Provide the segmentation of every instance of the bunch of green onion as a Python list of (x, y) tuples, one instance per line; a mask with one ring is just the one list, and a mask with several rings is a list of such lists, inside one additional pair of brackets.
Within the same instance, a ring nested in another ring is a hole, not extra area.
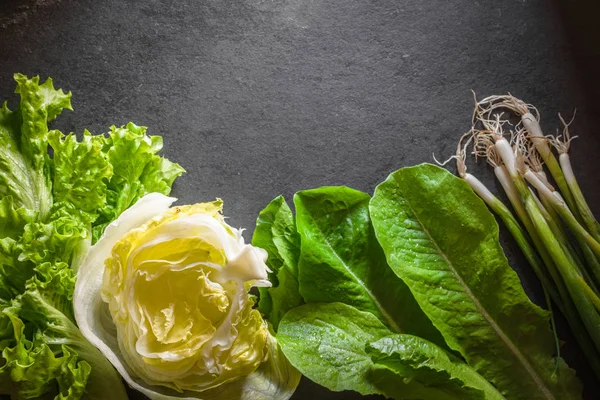
[[(461, 138), (457, 148), (456, 160), (458, 173), (500, 218), (511, 233), (542, 284), (549, 304), (550, 297), (566, 318), (594, 373), (600, 378), (600, 225), (593, 215), (578, 184), (571, 165), (568, 153), (572, 138), (569, 132), (569, 124), (560, 117), (564, 127), (562, 135), (556, 137), (544, 136), (539, 121), (539, 114), (534, 107), (510, 95), (489, 97), (477, 102), (473, 118), (473, 128)], [(473, 153), (478, 157), (484, 157), (492, 167), (512, 206), (514, 213), (485, 187), (477, 178), (467, 172), (466, 155), (468, 146), (473, 146)], [(519, 120), (514, 126), (502, 116), (516, 114)], [(551, 184), (546, 169), (557, 188)]]

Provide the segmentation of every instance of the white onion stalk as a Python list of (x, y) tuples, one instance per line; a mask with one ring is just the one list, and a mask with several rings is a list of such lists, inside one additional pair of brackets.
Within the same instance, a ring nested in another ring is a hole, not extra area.
[[(548, 196), (549, 192), (554, 192), (543, 172), (542, 162), (535, 157), (538, 152), (544, 162), (549, 168), (554, 179), (567, 189), (566, 196), (570, 196), (562, 171), (548, 144), (549, 140), (543, 136), (539, 122), (539, 115), (534, 107), (525, 103), (510, 95), (504, 96), (491, 96), (477, 103), (473, 118), (473, 125), (481, 123), (484, 128), (480, 133), (490, 138), (488, 148), (493, 146), (494, 162), (490, 162), (494, 167), (494, 171), (514, 206), (545, 264), (545, 271), (549, 272), (553, 282), (549, 285), (542, 280), (545, 290), (552, 286), (556, 288), (563, 303), (562, 309), (579, 343), (582, 347), (596, 375), (600, 377), (600, 315), (597, 307), (598, 299), (589, 282), (585, 282), (581, 260), (577, 262), (567, 234), (563, 234), (560, 218), (553, 218), (554, 207), (545, 198), (551, 199), (555, 204), (564, 204), (563, 210), (569, 210), (561, 196)], [(510, 142), (504, 137), (503, 127), (510, 121), (501, 119), (500, 110), (509, 110), (521, 117), (526, 116), (517, 125)], [(540, 194), (542, 202), (531, 192), (524, 175), (528, 177), (544, 195)], [(572, 220), (577, 220), (570, 213)]]
[(577, 237), (581, 239), (590, 246), (596, 256), (600, 258), (600, 245), (577, 220), (567, 205), (565, 201), (559, 193), (551, 189), (534, 173), (530, 169), (523, 174), (523, 177), (543, 196), (549, 201)]
[[(534, 173), (530, 170), (527, 170), (523, 175), (526, 180), (536, 189), (541, 196), (550, 203), (567, 225), (573, 232), (578, 241), (583, 245), (581, 246), (587, 245), (593, 252), (597, 259), (600, 258), (600, 245), (585, 229), (577, 220), (574, 216), (559, 193), (550, 188)], [(598, 276), (600, 271), (594, 271), (594, 274)]]
[(482, 100), (478, 104), (479, 111), (477, 112), (482, 116), (488, 116), (494, 111), (500, 109), (507, 109), (512, 111), (520, 117), (522, 125), (526, 130), (529, 137), (545, 163), (563, 195), (568, 205), (573, 211), (577, 219), (581, 219), (577, 210), (576, 204), (568, 184), (557, 160), (551, 150), (550, 139), (545, 136), (539, 122), (540, 118), (539, 113), (536, 108), (509, 94), (504, 96), (492, 96)]
[(572, 194), (578, 211), (584, 224), (589, 232), (596, 240), (600, 242), (600, 225), (594, 216), (585, 198), (577, 181), (570, 161), (569, 153), (571, 141), (578, 136), (570, 136), (569, 127), (573, 119), (567, 123), (559, 113), (559, 117), (563, 125), (563, 134), (553, 139), (552, 143), (559, 154), (559, 162), (567, 184)]
[[(475, 136), (476, 155), (480, 151), (480, 155), (486, 155), (489, 163), (496, 165), (500, 171), (505, 171), (504, 167), (494, 163), (499, 160), (494, 156), (492, 143), (483, 136), (469, 132), (462, 137), (458, 144), (456, 155), (451, 158), (455, 158), (458, 174), (502, 221), (512, 235), (543, 285), (548, 306), (551, 310), (550, 296), (564, 313), (562, 297), (553, 282), (554, 277), (549, 276), (544, 267), (544, 263), (551, 262), (551, 258), (546, 254), (541, 254), (543, 261), (532, 246), (527, 235), (528, 228), (532, 229), (531, 233), (536, 234), (530, 221), (525, 231), (509, 209), (478, 179), (467, 171), (466, 162), (466, 149)], [(527, 216), (526, 212), (513, 186), (508, 185), (510, 179), (506, 182), (516, 204), (520, 204), (521, 211)], [(536, 247), (540, 240), (532, 235)], [(470, 136), (463, 146), (462, 142), (468, 134)], [(563, 297), (567, 294), (563, 286)], [(554, 318), (552, 314), (552, 324), (554, 330)], [(558, 272), (555, 273), (558, 278)]]
[[(554, 222), (562, 220), (544, 195), (541, 199), (550, 216), (549, 223), (561, 238), (567, 247), (567, 253), (571, 255), (579, 267), (580, 271), (597, 292), (596, 285), (589, 274), (577, 251), (571, 244), (562, 224)], [(543, 162), (539, 153), (535, 148), (531, 146), (523, 146), (523, 151), (527, 156), (526, 164), (537, 177), (543, 183), (552, 191), (554, 195), (562, 199), (562, 196), (549, 184), (548, 179), (543, 168)], [(590, 247), (585, 242), (581, 241), (579, 243), (584, 256), (589, 266), (589, 270), (593, 272), (597, 282), (600, 282), (600, 261), (594, 254)], [(552, 143), (559, 152), (565, 154), (568, 150), (571, 139), (568, 132), (568, 124), (560, 117), (565, 127), (564, 140), (561, 140), (561, 136), (552, 139)], [(587, 219), (582, 215), (582, 220), (591, 222), (587, 225), (594, 227), (595, 220), (589, 208), (587, 214), (592, 217)], [(519, 131), (517, 138), (522, 143), (526, 143), (526, 136), (523, 131)], [(568, 170), (563, 171), (568, 183), (569, 169), (572, 174), (569, 163)], [(580, 210), (579, 202), (576, 195), (575, 200)], [(576, 213), (575, 218), (581, 222)], [(583, 204), (587, 207), (584, 199)], [(598, 241), (598, 237), (594, 238)]]

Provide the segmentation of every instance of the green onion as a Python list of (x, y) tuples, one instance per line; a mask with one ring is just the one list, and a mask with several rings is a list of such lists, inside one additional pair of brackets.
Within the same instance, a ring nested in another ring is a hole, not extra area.
[[(568, 131), (569, 124), (560, 117), (564, 126), (562, 138), (544, 137), (539, 121), (539, 113), (534, 107), (510, 95), (488, 97), (477, 103), (473, 117), (473, 126), (468, 140), (463, 136), (459, 142), (456, 156), (458, 173), (485, 202), (488, 206), (503, 222), (517, 243), (542, 284), (547, 298), (551, 298), (565, 316), (576, 338), (596, 375), (600, 376), (600, 225), (593, 215), (575, 178), (568, 154), (571, 138)], [(514, 210), (516, 216), (474, 176), (466, 172), (466, 148), (472, 143), (475, 157), (484, 157), (492, 167)], [(502, 117), (507, 110), (520, 118), (515, 127)], [(546, 167), (558, 187), (557, 191), (548, 181)], [(505, 136), (505, 129), (510, 126), (510, 142)], [(557, 161), (553, 148), (559, 153)]]

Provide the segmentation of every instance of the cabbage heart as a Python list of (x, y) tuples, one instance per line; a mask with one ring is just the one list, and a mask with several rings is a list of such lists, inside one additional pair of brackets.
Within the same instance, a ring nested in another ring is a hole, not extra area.
[(90, 250), (79, 271), (74, 295), (75, 315), (81, 331), (111, 362), (131, 386), (153, 399), (196, 398), (287, 399), (292, 395), (301, 377), (282, 355), (259, 312), (253, 308), (254, 300), (248, 292), (252, 286), (269, 286), (265, 251), (245, 243), (240, 231), (226, 224), (221, 214), (222, 201), (169, 208), (176, 199), (153, 193), (142, 198), (107, 228), (103, 236)]

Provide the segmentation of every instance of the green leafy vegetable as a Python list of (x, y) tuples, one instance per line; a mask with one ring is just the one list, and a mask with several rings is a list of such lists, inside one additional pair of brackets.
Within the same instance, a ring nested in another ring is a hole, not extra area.
[(109, 162), (103, 150), (106, 141), (104, 136), (93, 136), (86, 130), (80, 143), (74, 135), (70, 134), (66, 136), (55, 130), (49, 133), (49, 142), (54, 152), (53, 162), (55, 170), (53, 188), (55, 208), (68, 208), (70, 215), (76, 215), (81, 220), (87, 223), (95, 221), (98, 215), (98, 211), (106, 206), (107, 183), (113, 173), (113, 167)]
[(19, 241), (21, 249), (19, 260), (24, 261), (30, 261), (36, 265), (45, 262), (57, 262), (62, 261), (70, 263), (73, 258), (77, 256), (77, 251), (82, 240), (89, 238), (89, 233), (85, 224), (79, 219), (65, 213), (53, 214), (53, 218), (47, 222), (33, 222), (27, 225)]
[(253, 245), (265, 249), (268, 254), (267, 264), (271, 270), (268, 277), (273, 286), (268, 288), (259, 287), (260, 297), (258, 309), (266, 316), (276, 330), (281, 319), (286, 312), (304, 303), (303, 299), (299, 292), (298, 279), (298, 262), (300, 254), (300, 238), (297, 232), (294, 217), (289, 207), (281, 195), (272, 201), (259, 215), (252, 241)]
[[(473, 400), (478, 399), (505, 399), (485, 378), (464, 363), (433, 344), (415, 336), (407, 335), (390, 335), (367, 345), (367, 352), (372, 358), (375, 364), (371, 372), (371, 376), (379, 387), (383, 389), (384, 393), (397, 399), (404, 398), (429, 398), (438, 400), (449, 399)], [(405, 385), (398, 385), (401, 381)]]
[(25, 288), (25, 283), (29, 277), (33, 274), (33, 266), (18, 260), (21, 254), (19, 243), (15, 238), (19, 238), (23, 233), (26, 226), (36, 219), (37, 213), (23, 207), (16, 209), (11, 195), (0, 199), (0, 305), (4, 305), (19, 294), (23, 292)]
[[(23, 75), (15, 74), (20, 102), (16, 111), (11, 111), (5, 102), (0, 110), (0, 349), (2, 356), (0, 371), (0, 393), (16, 398), (97, 399), (126, 399), (127, 395), (119, 376), (102, 354), (83, 337), (76, 325), (73, 313), (73, 295), (75, 273), (92, 240), (92, 230), (100, 234), (104, 225), (109, 223), (131, 204), (124, 200), (117, 208), (115, 199), (125, 198), (134, 200), (150, 189), (168, 193), (173, 180), (184, 171), (180, 167), (156, 155), (162, 144), (160, 138), (145, 136), (145, 129), (131, 124), (124, 128), (114, 128), (110, 139), (102, 135), (95, 136), (86, 131), (79, 142), (74, 134), (65, 135), (47, 127), (64, 109), (71, 109), (71, 94), (55, 89), (51, 79), (40, 85), (39, 76), (30, 79)], [(123, 149), (142, 142), (150, 144), (151, 149), (134, 161)], [(137, 180), (135, 195), (121, 181)], [(141, 173), (132, 174), (128, 171), (141, 167)], [(132, 130), (136, 133), (114, 134)]]
[(144, 127), (130, 123), (123, 127), (112, 127), (106, 140), (104, 151), (109, 162), (113, 169), (113, 173), (108, 183), (108, 191), (105, 206), (100, 209), (100, 216), (93, 226), (93, 233), (94, 243), (98, 240), (107, 225), (147, 193), (156, 192), (168, 195), (173, 181), (184, 172), (182, 167), (157, 155), (163, 145), (162, 138), (158, 136), (146, 136), (146, 127)]
[(27, 224), (28, 223), (36, 219), (36, 212), (24, 207), (16, 208), (12, 196), (5, 196), (0, 201), (0, 238), (6, 238), (17, 237), (22, 235), (24, 229)]
[[(17, 398), (37, 398), (44, 394), (53, 395), (61, 399), (80, 399), (84, 392), (88, 399), (105, 399), (108, 393), (116, 398), (127, 398), (119, 376), (102, 354), (83, 337), (73, 321), (72, 300), (75, 277), (74, 273), (65, 262), (54, 266), (46, 263), (35, 269), (37, 273), (28, 283), (26, 291), (13, 300), (10, 306), (3, 309), (0, 319), (2, 328), (0, 337), (3, 344), (3, 353), (6, 363), (0, 371), (3, 383), (0, 387), (3, 393), (11, 394)], [(30, 338), (25, 329), (34, 329), (35, 334)], [(108, 381), (111, 385), (109, 393), (106, 386)]]
[(493, 383), (509, 399), (574, 399), (582, 397), (580, 384), (563, 360), (554, 358), (554, 341), (549, 326), (549, 314), (529, 301), (523, 290), (516, 274), (509, 266), (498, 241), (498, 227), (493, 217), (484, 204), (463, 181), (440, 168), (427, 164), (403, 169), (394, 173), (376, 189), (370, 208), (376, 233), (392, 269), (408, 286), (423, 310), (442, 334), (450, 347), (460, 353), (470, 365)]
[(373, 394), (384, 394), (371, 381), (368, 376), (369, 371), (374, 364), (365, 349), (367, 344), (390, 334), (389, 329), (371, 313), (359, 311), (351, 306), (336, 302), (332, 303), (316, 303), (300, 306), (287, 313), (280, 323), (277, 338), (289, 361), (308, 378), (334, 391), (354, 390), (364, 395)]
[[(276, 305), (287, 312), (278, 325), (277, 338), (290, 362), (310, 379), (332, 390), (354, 390), (364, 394), (384, 394), (395, 398), (456, 399), (504, 399), (502, 395), (478, 373), (446, 351), (446, 344), (414, 299), (408, 287), (393, 272), (386, 263), (385, 256), (376, 239), (368, 211), (370, 196), (347, 187), (326, 187), (297, 193), (295, 197), (297, 230), (300, 235), (300, 255), (298, 259), (293, 215), (281, 197), (275, 198), (259, 216), (253, 243), (266, 249), (271, 258), (272, 280), (277, 284), (282, 271), (297, 272), (298, 278), (286, 290), (268, 298), (265, 309), (268, 318), (273, 318)], [(307, 304), (293, 307), (294, 290), (298, 290)], [(405, 332), (415, 333), (438, 341), (441, 347), (423, 338)]]
[[(536, 306), (527, 298), (514, 271), (509, 267), (498, 241), (498, 228), (490, 212), (465, 182), (432, 164), (398, 170), (376, 189), (374, 197), (345, 187), (328, 187), (298, 192), (295, 197), (297, 231), (300, 235), (300, 254), (297, 267), (299, 292), (306, 304), (292, 308), (284, 291), (277, 297), (271, 296), (266, 304), (267, 316), (278, 304), (289, 310), (279, 322), (277, 338), (290, 362), (310, 379), (332, 390), (354, 390), (364, 394), (382, 394), (397, 399), (581, 399), (581, 385), (564, 361), (554, 355), (555, 341), (549, 327), (549, 313)], [(286, 268), (293, 272), (295, 257), (282, 257), (290, 238), (281, 232), (293, 232), (293, 216), (281, 198), (277, 198), (261, 213), (255, 239), (274, 259), (272, 280), (277, 282), (278, 272)]]
[(51, 79), (40, 85), (38, 77), (30, 79), (21, 74), (16, 74), (17, 87), (15, 92), (20, 94), (21, 102), (18, 112), (10, 111), (5, 102), (0, 113), (0, 167), (2, 171), (0, 181), (0, 193), (4, 196), (12, 196), (16, 205), (39, 211), (41, 219), (49, 214), (52, 203), (50, 176), (51, 161), (48, 155), (48, 122), (53, 120), (65, 109), (71, 109), (70, 99), (72, 94), (66, 94), (60, 90), (55, 90)]
[(460, 399), (489, 399), (504, 400), (503, 396), (479, 374), (459, 360), (453, 359), (442, 349), (430, 342), (412, 335), (398, 334), (394, 335), (371, 313), (363, 312), (343, 303), (313, 303), (296, 308), (286, 314), (280, 325), (278, 339), (290, 362), (312, 380), (334, 391), (351, 389), (363, 394), (382, 394), (399, 399), (409, 399), (420, 398), (441, 400)]
[(383, 252), (377, 240), (372, 226), (368, 208), (370, 195), (345, 187), (326, 187), (298, 192), (294, 197), (297, 214), (297, 224), (301, 239), (301, 254), (298, 268), (300, 292), (306, 302), (341, 302), (353, 306), (361, 311), (367, 311), (376, 316), (394, 332), (401, 333), (411, 333), (444, 345), (444, 341), (423, 312), (402, 280), (398, 278), (388, 266)]

